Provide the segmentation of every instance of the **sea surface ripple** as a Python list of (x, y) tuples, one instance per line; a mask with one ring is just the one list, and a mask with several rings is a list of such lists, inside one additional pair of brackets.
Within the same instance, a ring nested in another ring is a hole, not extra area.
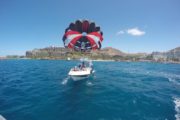
[(77, 82), (73, 82), (67, 75), (71, 67), (72, 67), (78, 63), (78, 61), (48, 60), (0, 60), (0, 115), (1, 115), (8, 120), (180, 120), (180, 64), (166, 64), (158, 63), (136, 62), (94, 62), (95, 74), (89, 79)]

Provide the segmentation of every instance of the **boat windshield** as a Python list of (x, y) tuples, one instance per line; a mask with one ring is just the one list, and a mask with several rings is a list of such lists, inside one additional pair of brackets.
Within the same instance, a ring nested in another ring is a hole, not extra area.
[(82, 70), (90, 67), (91, 69), (93, 66), (93, 65), (91, 61), (81, 61), (78, 65), (73, 68), (76, 70)]

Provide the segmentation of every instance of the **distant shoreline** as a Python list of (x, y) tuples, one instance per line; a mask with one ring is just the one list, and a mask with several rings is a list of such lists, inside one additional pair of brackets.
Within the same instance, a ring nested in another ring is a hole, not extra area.
[[(99, 59), (89, 59), (95, 62), (140, 62), (155, 63), (170, 64), (180, 64), (180, 62), (170, 61), (161, 61), (147, 60), (135, 60), (137, 61), (129, 60), (114, 60), (110, 59), (112, 60), (106, 59), (108, 60), (103, 59), (105, 60)], [(46, 60), (56, 60), (71, 61), (77, 61), (80, 59), (73, 59), (69, 60), (65, 59), (61, 59), (47, 58), (2, 58), (4, 59), (0, 59), (0, 61), (7, 60), (43, 60), (41, 61)]]
[(149, 53), (126, 53), (119, 50), (111, 47), (107, 47), (99, 50), (93, 50), (84, 52), (80, 51), (75, 51), (75, 50), (62, 47), (54, 47), (50, 46), (52, 47), (41, 48), (39, 49), (35, 49), (28, 51), (25, 52), (27, 53), (23, 56), (13, 55), (9, 55), (5, 57), (0, 57), (1, 60), (6, 59), (29, 59), (48, 60), (78, 60), (83, 57), (84, 58), (88, 58), (94, 61), (109, 61), (136, 62), (147, 62), (166, 63), (173, 63), (180, 64), (180, 47), (175, 48), (165, 52), (154, 52), (147, 54)]

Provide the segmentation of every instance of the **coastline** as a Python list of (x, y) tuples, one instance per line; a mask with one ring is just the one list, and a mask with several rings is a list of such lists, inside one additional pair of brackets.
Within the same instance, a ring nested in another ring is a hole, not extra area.
[[(93, 61), (94, 62), (142, 62), (143, 63), (144, 62), (155, 63), (170, 64), (180, 64), (180, 61), (162, 61), (148, 60), (121, 60), (107, 59), (93, 59), (87, 58)], [(56, 60), (71, 61), (75, 61), (80, 59), (65, 59), (51, 58), (29, 58), (25, 57), (23, 58), (6, 58), (0, 59), (0, 61), (7, 60)]]

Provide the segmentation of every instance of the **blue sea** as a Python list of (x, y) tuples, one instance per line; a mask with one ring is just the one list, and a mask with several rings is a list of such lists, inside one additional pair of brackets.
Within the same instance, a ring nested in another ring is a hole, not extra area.
[(170, 64), (139, 62), (93, 62), (95, 70), (95, 74), (88, 79), (74, 83), (67, 75), (71, 67), (75, 66), (79, 62), (77, 61), (49, 60), (0, 60), (0, 115), (1, 115), (8, 120), (180, 120), (180, 64)]

